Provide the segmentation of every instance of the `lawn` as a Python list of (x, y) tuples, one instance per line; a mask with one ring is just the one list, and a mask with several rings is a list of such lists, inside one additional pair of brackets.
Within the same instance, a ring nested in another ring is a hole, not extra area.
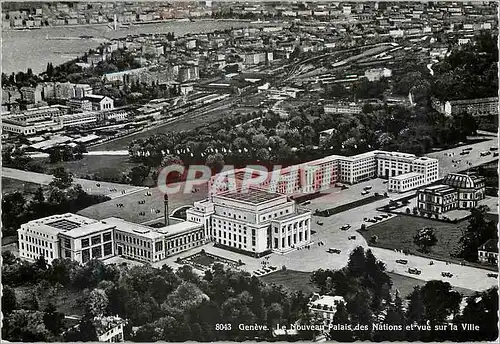
[(2, 177), (1, 185), (2, 189), (2, 194), (5, 194), (10, 193), (16, 191), (25, 192), (29, 192), (34, 191), (40, 186), (39, 184), (13, 179)]
[(129, 156), (85, 156), (80, 160), (62, 162), (55, 164), (49, 164), (47, 159), (44, 160), (44, 163), (49, 170), (58, 167), (63, 167), (74, 175), (74, 177), (83, 178), (88, 175), (98, 174), (102, 176), (110, 177), (115, 176), (120, 176), (122, 172), (126, 172), (138, 164), (129, 161)]
[[(451, 254), (456, 253), (459, 246), (458, 242), (462, 234), (468, 224), (467, 220), (459, 222), (455, 224), (436, 221), (431, 219), (401, 215), (371, 226), (367, 227), (368, 231), (359, 231), (371, 246), (391, 249), (408, 250), (410, 254), (431, 257), (437, 259), (442, 259), (451, 260)], [(436, 245), (430, 248), (428, 254), (423, 254), (417, 251), (418, 247), (413, 242), (413, 237), (419, 229), (427, 226), (434, 227), (438, 241)], [(370, 239), (373, 235), (377, 235), (378, 239), (376, 244), (371, 243)]]
[(191, 257), (191, 261), (196, 264), (199, 264), (207, 267), (208, 269), (215, 261), (215, 259), (211, 256), (204, 254), (206, 255), (200, 254), (198, 254)]
[[(393, 284), (392, 290), (394, 293), (397, 289), (399, 291), (401, 298), (406, 298), (413, 290), (415, 286), (423, 286), (428, 282), (421, 280), (393, 273), (386, 272), (391, 279)], [(453, 287), (453, 289), (461, 293), (465, 296), (471, 295), (475, 293), (473, 290), (456, 287)]]
[(305, 294), (309, 294), (314, 292), (318, 292), (318, 288), (314, 284), (310, 282), (311, 273), (307, 272), (303, 272), (291, 270), (281, 270), (265, 275), (259, 278), (266, 283), (271, 284), (282, 285), (286, 289), (292, 292), (301, 291)]

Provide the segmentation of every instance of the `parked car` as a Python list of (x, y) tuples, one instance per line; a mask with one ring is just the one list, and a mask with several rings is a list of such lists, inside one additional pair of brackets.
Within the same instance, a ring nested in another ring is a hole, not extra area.
[(364, 189), (365, 190), (367, 191), (372, 189), (372, 187), (370, 184), (369, 186), (365, 186)]
[(493, 157), (498, 157), (499, 153), (497, 152), (496, 151), (493, 155)]
[(382, 184), (387, 184), (388, 182), (388, 180), (386, 180), (382, 182), (384, 183)]
[(340, 254), (341, 252), (341, 250), (339, 249), (333, 248), (329, 248), (327, 252), (329, 253), (333, 253)]
[(311, 204), (311, 200), (310, 202), (309, 200), (304, 202), (300, 205), (305, 205), (303, 206)]
[(373, 223), (377, 221), (371, 218), (370, 218), (366, 220), (368, 222), (372, 222)]
[(416, 268), (408, 268), (408, 273), (413, 274), (419, 275), (421, 274), (421, 270), (420, 270)]
[(356, 236), (354, 235), (350, 236), (347, 238), (350, 240), (355, 240), (356, 238)]
[(491, 148), (490, 146), (490, 151), (497, 151), (498, 149), (498, 147), (492, 146)]
[(381, 218), (383, 217), (378, 216), (375, 216), (374, 219), (378, 221), (383, 219)]
[(498, 276), (498, 274), (492, 273), (488, 273), (487, 275), (488, 277), (497, 278)]
[(453, 275), (451, 272), (443, 272), (441, 273), (442, 277), (446, 277), (450, 278), (454, 276)]
[(321, 226), (323, 225), (323, 222), (321, 221), (317, 221), (317, 224)]
[(370, 192), (367, 190), (365, 190), (361, 192), (361, 195), (366, 195)]
[(481, 157), (490, 155), (492, 154), (491, 151), (483, 151), (485, 152), (481, 152), (480, 155)]
[(396, 263), (403, 264), (407, 264), (408, 262), (408, 261), (403, 259), (400, 259), (396, 260)]

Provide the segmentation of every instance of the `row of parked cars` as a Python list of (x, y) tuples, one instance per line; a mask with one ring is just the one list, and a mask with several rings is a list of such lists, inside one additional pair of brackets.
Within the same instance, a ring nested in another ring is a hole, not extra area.
[(376, 216), (373, 218), (364, 218), (364, 221), (368, 222), (375, 223), (384, 219), (386, 219), (393, 216), (392, 214), (382, 214), (377, 216)]
[(273, 266), (269, 266), (269, 267), (264, 268), (254, 271), (254, 274), (257, 276), (262, 276), (277, 270), (277, 267)]

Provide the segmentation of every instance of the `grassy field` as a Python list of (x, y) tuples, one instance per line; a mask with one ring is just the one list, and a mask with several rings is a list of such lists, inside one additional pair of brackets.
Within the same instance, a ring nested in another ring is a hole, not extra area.
[(80, 160), (62, 162), (55, 164), (49, 164), (46, 158), (43, 161), (49, 171), (54, 168), (59, 167), (63, 167), (69, 172), (73, 173), (74, 177), (83, 178), (87, 175), (95, 174), (99, 174), (103, 176), (118, 176), (127, 171), (138, 164), (130, 162), (128, 156), (85, 156)]
[(301, 290), (305, 294), (313, 293), (318, 291), (318, 289), (315, 285), (310, 282), (311, 273), (307, 272), (303, 272), (290, 270), (280, 270), (264, 276), (260, 277), (260, 279), (269, 284), (281, 285), (289, 291), (293, 292)]
[[(402, 298), (406, 298), (413, 290), (415, 286), (424, 286), (427, 282), (421, 280), (401, 275), (393, 273), (387, 273), (391, 279), (393, 283), (392, 291), (394, 292), (398, 290)], [(468, 296), (474, 294), (473, 290), (466, 289), (457, 287), (453, 287), (453, 289), (461, 293), (465, 296)]]
[[(467, 227), (468, 221), (462, 221), (455, 224), (441, 222), (426, 218), (406, 216), (399, 216), (372, 226), (368, 227), (368, 231), (359, 231), (368, 242), (373, 235), (379, 236), (376, 244), (369, 244), (373, 246), (391, 249), (409, 250), (410, 254), (432, 257), (438, 259), (451, 259), (451, 253), (456, 253), (458, 246), (458, 242), (463, 230)], [(413, 237), (418, 230), (427, 226), (434, 227), (438, 243), (429, 249), (429, 254), (423, 254), (417, 251), (418, 247), (413, 242)]]
[(14, 179), (6, 178), (2, 177), (1, 185), (2, 189), (2, 194), (5, 194), (10, 193), (16, 191), (24, 192), (25, 191), (27, 192), (34, 191), (40, 186), (39, 184), (22, 181)]

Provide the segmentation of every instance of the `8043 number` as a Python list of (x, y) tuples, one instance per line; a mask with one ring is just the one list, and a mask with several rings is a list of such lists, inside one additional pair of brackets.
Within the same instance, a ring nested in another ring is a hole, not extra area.
[(227, 324), (216, 324), (215, 326), (215, 330), (218, 331), (230, 331), (231, 329), (231, 324), (229, 323)]

